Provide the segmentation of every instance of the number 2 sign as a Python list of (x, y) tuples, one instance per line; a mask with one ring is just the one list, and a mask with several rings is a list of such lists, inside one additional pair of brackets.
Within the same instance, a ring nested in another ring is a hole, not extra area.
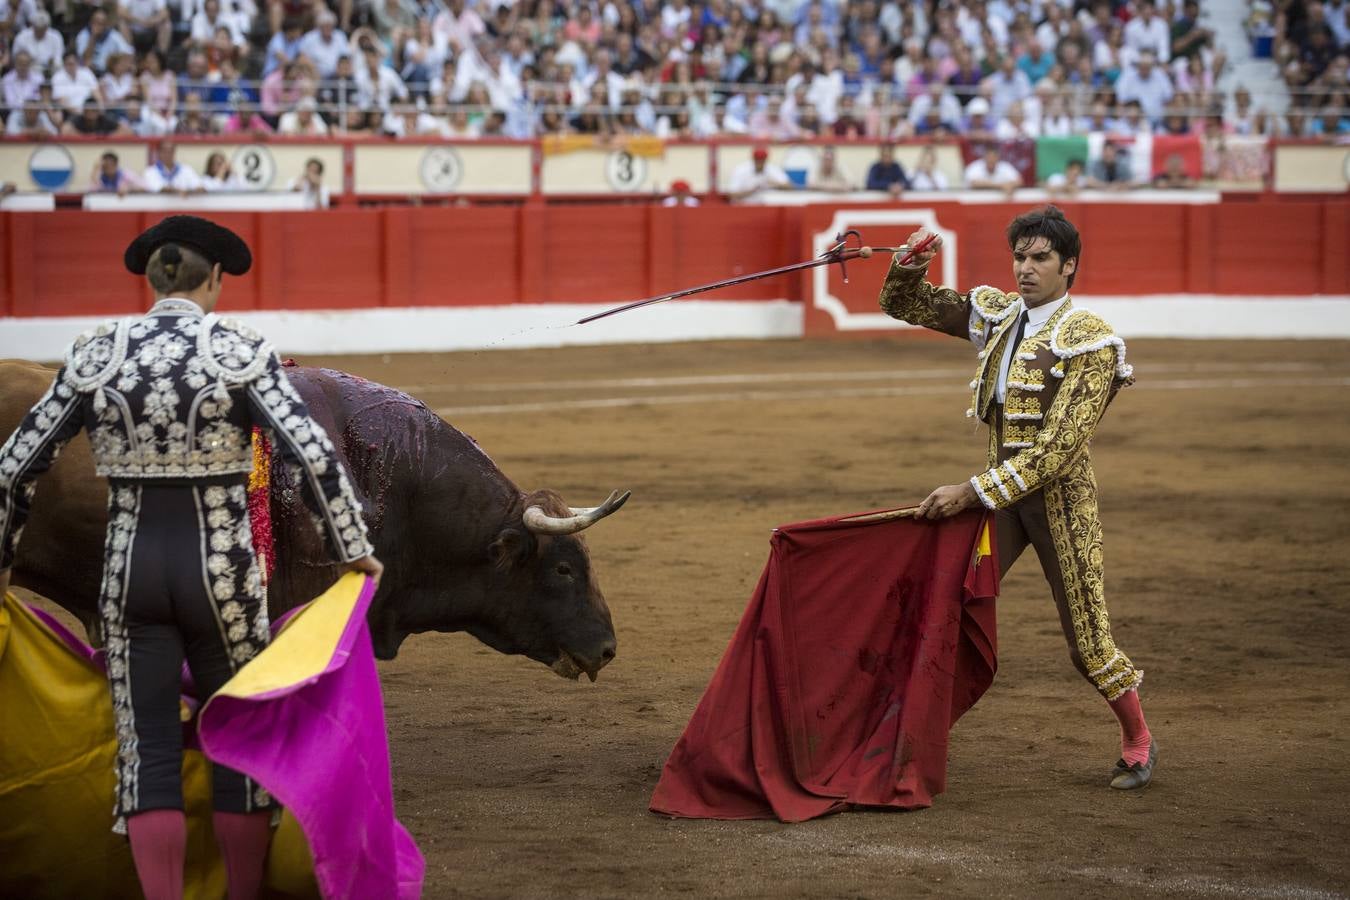
[(247, 190), (261, 191), (268, 190), (275, 180), (277, 172), (276, 162), (270, 150), (262, 145), (245, 145), (238, 148), (234, 153), (231, 160), (231, 169), (244, 183)]

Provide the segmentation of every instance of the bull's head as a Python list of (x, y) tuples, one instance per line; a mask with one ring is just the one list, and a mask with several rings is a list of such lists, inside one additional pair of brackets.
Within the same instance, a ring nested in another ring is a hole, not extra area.
[(524, 498), (520, 519), (501, 528), (489, 550), (495, 572), (491, 595), (511, 604), (509, 636), (498, 629), (471, 627), (473, 635), (501, 652), (522, 654), (546, 665), (562, 677), (577, 679), (584, 671), (593, 682), (599, 670), (612, 661), (617, 647), (610, 614), (592, 570), (586, 544), (578, 533), (622, 507), (630, 494), (614, 492), (600, 507), (585, 509), (568, 508), (553, 491), (538, 491)]

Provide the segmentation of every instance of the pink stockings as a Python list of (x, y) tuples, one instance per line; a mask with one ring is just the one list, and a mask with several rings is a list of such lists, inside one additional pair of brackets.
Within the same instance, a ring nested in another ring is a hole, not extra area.
[(127, 818), (128, 834), (138, 877), (147, 900), (180, 900), (183, 894), (183, 876), (187, 834), (185, 814), (177, 809), (155, 809), (133, 815)]
[(215, 812), (213, 818), (213, 827), (227, 869), (229, 900), (254, 900), (258, 895), (262, 883), (270, 838), (270, 811), (252, 813), (235, 813)]
[[(185, 814), (181, 810), (158, 809), (139, 813), (128, 818), (128, 833), (137, 873), (147, 900), (182, 900), (187, 833)], [(253, 900), (259, 893), (263, 877), (270, 838), (270, 812), (240, 814), (216, 812), (213, 817), (213, 826), (226, 868), (230, 900)]]
[(1147, 763), (1152, 738), (1142, 712), (1137, 690), (1129, 690), (1115, 700), (1108, 702), (1120, 723), (1121, 729), (1122, 757), (1126, 764)]

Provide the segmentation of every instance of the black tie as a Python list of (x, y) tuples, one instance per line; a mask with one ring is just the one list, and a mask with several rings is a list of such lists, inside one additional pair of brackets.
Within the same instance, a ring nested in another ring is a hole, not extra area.
[(1019, 317), (1017, 326), (1011, 340), (1010, 349), (1007, 350), (1007, 367), (1004, 371), (1003, 378), (1006, 387), (1011, 368), (1023, 338), (1028, 321), (1028, 312), (1024, 310)]

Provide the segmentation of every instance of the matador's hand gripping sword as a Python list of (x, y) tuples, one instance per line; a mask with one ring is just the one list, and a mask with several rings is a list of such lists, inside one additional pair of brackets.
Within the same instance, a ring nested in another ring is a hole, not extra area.
[[(917, 254), (926, 250), (936, 239), (936, 235), (930, 235), (912, 247), (905, 245), (894, 247), (872, 247), (863, 245), (860, 233), (854, 229), (835, 236), (836, 243), (815, 259), (805, 261), (631, 302), (582, 318), (573, 324), (584, 324), (635, 309), (757, 280), (824, 265), (838, 264), (847, 284), (846, 262), (853, 259), (868, 259), (875, 253), (897, 253), (906, 251), (899, 264), (906, 265)], [(857, 246), (849, 246), (850, 237), (857, 239)]]

